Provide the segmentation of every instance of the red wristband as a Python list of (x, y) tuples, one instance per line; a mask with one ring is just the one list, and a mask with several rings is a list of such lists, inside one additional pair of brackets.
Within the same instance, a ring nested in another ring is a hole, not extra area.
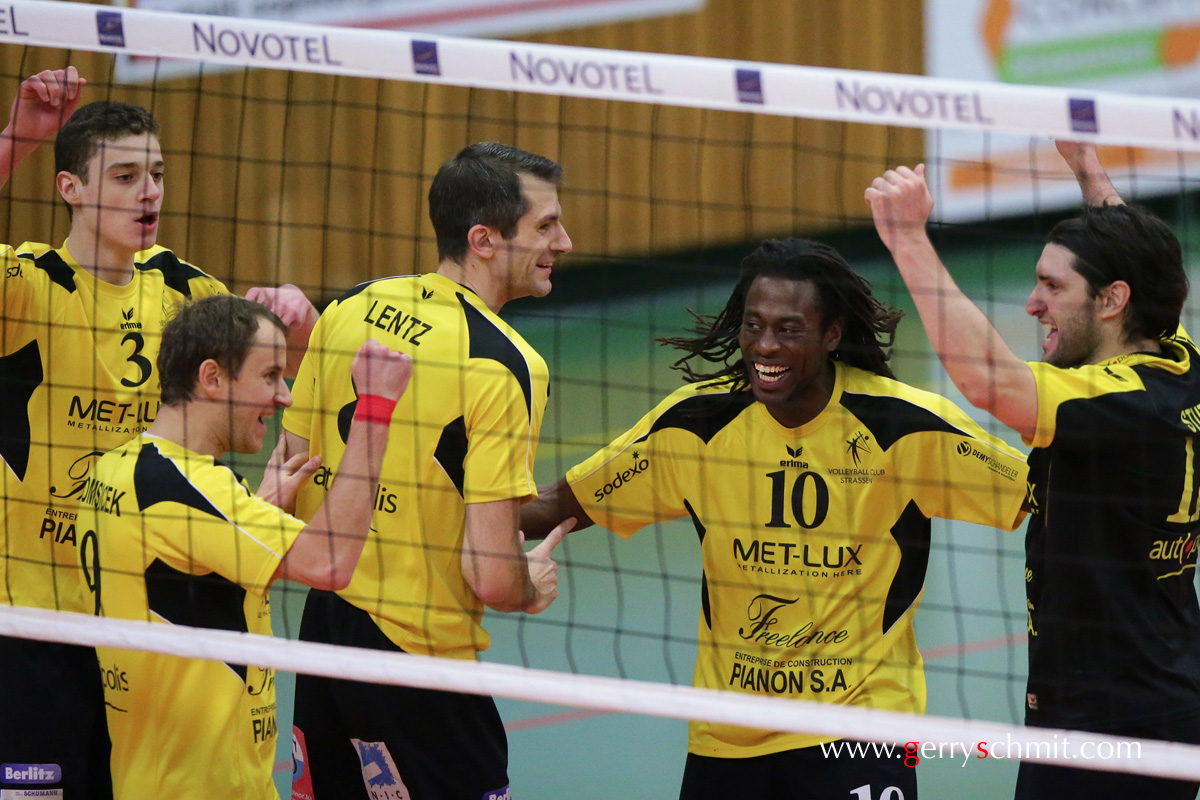
[(353, 420), (376, 424), (390, 424), (392, 414), (397, 402), (381, 396), (372, 394), (363, 394), (358, 396)]

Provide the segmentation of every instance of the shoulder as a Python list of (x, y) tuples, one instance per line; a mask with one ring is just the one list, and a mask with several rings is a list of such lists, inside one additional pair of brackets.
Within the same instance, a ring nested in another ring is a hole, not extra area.
[(135, 254), (135, 266), (138, 270), (161, 273), (164, 284), (185, 297), (191, 297), (195, 294), (229, 293), (223, 283), (191, 264), (181, 259), (172, 251), (158, 245)]
[(939, 432), (972, 437), (977, 427), (966, 413), (943, 396), (913, 387), (907, 384), (851, 367), (845, 367), (846, 381), (840, 404), (864, 425), (884, 450), (907, 435), (923, 432)]
[(648, 428), (646, 435), (672, 429), (685, 431), (694, 435), (707, 444), (756, 402), (752, 393), (748, 391), (732, 391), (727, 382), (688, 384), (673, 392), (657, 405), (647, 418)]
[(226, 515), (220, 510), (211, 498), (235, 484), (245, 491), (233, 472), (209, 457), (189, 452), (177, 446), (152, 440), (136, 440), (125, 447), (128, 452), (135, 453), (133, 484), (140, 510), (144, 511), (150, 507), (162, 503), (172, 503), (184, 506), (214, 517), (226, 519)]
[(5, 276), (9, 289), (23, 285), (28, 291), (37, 289), (48, 291), (55, 287), (67, 293), (75, 293), (76, 287), (73, 267), (67, 264), (52, 246), (44, 243), (25, 242), (14, 249), (6, 246), (2, 257), (4, 261)]

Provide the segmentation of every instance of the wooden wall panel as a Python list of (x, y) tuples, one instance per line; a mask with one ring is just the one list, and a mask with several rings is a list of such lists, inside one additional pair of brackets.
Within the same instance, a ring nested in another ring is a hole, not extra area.
[[(71, 60), (91, 81), (88, 100), (110, 96), (149, 106), (163, 122), (168, 186), (161, 242), (240, 289), (261, 282), (293, 281), (327, 296), (366, 278), (434, 268), (437, 254), (424, 205), (429, 180), (441, 162), (469, 142), (496, 138), (559, 159), (565, 166), (564, 218), (580, 255), (599, 258), (674, 252), (844, 226), (848, 217), (863, 215), (862, 190), (883, 167), (921, 154), (921, 132), (829, 122), (271, 71), (218, 72), (148, 87), (113, 86), (109, 56), (0, 46), (0, 94), (10, 97), (20, 76)], [(550, 33), (530, 38), (553, 43), (896, 72), (921, 71), (921, 0), (709, 0), (699, 13)], [(0, 200), (0, 233), (6, 241), (62, 239), (68, 227), (53, 192), (51, 148), (47, 145), (22, 165)]]

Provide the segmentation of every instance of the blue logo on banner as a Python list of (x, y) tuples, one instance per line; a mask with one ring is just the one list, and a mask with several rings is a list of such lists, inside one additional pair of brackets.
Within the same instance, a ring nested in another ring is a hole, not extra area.
[(1098, 126), (1095, 101), (1091, 99), (1069, 98), (1069, 109), (1072, 131), (1079, 132), (1098, 133)]
[(761, 74), (759, 70), (736, 69), (736, 83), (739, 101), (745, 103), (751, 103), (764, 104), (764, 99)]
[(0, 783), (9, 784), (45, 784), (62, 782), (62, 770), (58, 764), (23, 764), (19, 763), (11, 764), (7, 763), (0, 765)]
[(97, 10), (96, 18), (99, 43), (106, 46), (111, 46), (125, 48), (122, 14), (120, 12)]
[(429, 41), (413, 40), (411, 46), (415, 73), (440, 76), (440, 67), (436, 42)]

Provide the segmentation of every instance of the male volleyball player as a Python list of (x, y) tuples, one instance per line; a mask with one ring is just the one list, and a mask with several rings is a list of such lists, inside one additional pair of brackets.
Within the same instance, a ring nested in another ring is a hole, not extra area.
[[(76, 578), (80, 532), (74, 507), (95, 458), (148, 428), (160, 405), (154, 365), (162, 326), (182, 299), (228, 292), (219, 282), (155, 244), (162, 201), (164, 168), (155, 119), (140, 107), (106, 101), (77, 108), (85, 81), (71, 68), (38, 73), (22, 82), (0, 141), (0, 185), (7, 181), (14, 166), (55, 133), (56, 186), (71, 215), (71, 228), (61, 248), (29, 243), (1, 248), (3, 325), (0, 335), (0, 456), (4, 461), (0, 515), (0, 603), (77, 611), (86, 608)], [(0, 763), (14, 766), (13, 774), (28, 774), (23, 765), (39, 766), (62, 780), (36, 785), (47, 791), (63, 790), (69, 798), (107, 797), (107, 748), (94, 650), (74, 646), (0, 637), (0, 706), (14, 708), (36, 697), (38, 714), (0, 713)], [(293, 325), (292, 343), (302, 348), (317, 314), (295, 286), (250, 291)], [(16, 791), (21, 784), (7, 785), (0, 771), (0, 791)]]
[[(271, 635), (268, 586), (281, 577), (322, 589), (342, 589), (349, 581), (367, 535), (393, 408), (407, 386), (412, 359), (371, 340), (353, 353), (351, 373), (361, 392), (359, 406), (349, 420), (343, 471), (307, 526), (284, 510), (293, 504), (298, 486), (320, 463), (301, 455), (283, 480), (275, 481), (279, 463), (269, 465), (265, 482), (276, 483), (275, 505), (251, 493), (243, 480), (218, 460), (227, 452), (258, 453), (266, 430), (264, 420), (292, 402), (285, 380), (286, 326), (263, 305), (232, 296), (216, 296), (184, 306), (164, 329), (158, 359), (163, 405), (150, 429), (97, 460), (80, 492), (81, 568), (96, 615)], [(273, 669), (104, 647), (98, 648), (112, 748), (112, 789), (117, 800), (152, 798), (279, 798), (271, 776), (277, 741)]]
[[(725, 307), (716, 317), (698, 317), (694, 337), (664, 340), (686, 353), (676, 364), (689, 380), (616, 440), (574, 468), (522, 511), (522, 528), (530, 539), (543, 535), (561, 519), (575, 517), (580, 528), (596, 523), (626, 538), (651, 523), (690, 517), (700, 540), (703, 567), (696, 686), (769, 696), (923, 713), (927, 694), (912, 622), (923, 588), (934, 515), (1011, 529), (1021, 520), (1027, 467), (1021, 455), (986, 433), (948, 400), (895, 381), (887, 363), (900, 313), (882, 304), (835, 250), (812, 240), (768, 240), (741, 262), (740, 277)], [(826, 759), (819, 745), (834, 737), (765, 731), (699, 721), (691, 722), (681, 798), (769, 797), (844, 800), (868, 788), (869, 796), (914, 799), (917, 787), (914, 771), (895, 758)]]
[[(428, 197), (440, 260), (436, 273), (383, 279), (361, 284), (333, 303), (320, 317), (296, 382), (296, 403), (283, 416), (289, 453), (318, 453), (326, 465), (298, 495), (298, 516), (307, 517), (344, 472), (345, 422), (360, 399), (347, 354), (372, 338), (413, 356), (414, 385), (397, 407), (367, 551), (349, 587), (340, 592), (310, 592), (299, 636), (306, 640), (465, 659), (488, 647), (489, 637), (480, 624), (484, 608), (539, 613), (556, 598), (556, 566), (549, 556), (563, 530), (526, 555), (518, 530), (519, 505), (537, 491), (531, 474), (549, 384), (545, 361), (496, 313), (511, 299), (548, 294), (553, 264), (573, 246), (562, 224), (558, 192), (562, 169), (551, 160), (503, 144), (485, 143), (466, 147), (437, 171)], [(410, 797), (414, 800), (508, 797), (507, 740), (492, 698), (301, 676), (296, 686), (293, 798)]]
[[(1079, 180), (1087, 205), (1081, 215), (1054, 226), (1036, 267), (1036, 284), (1025, 307), (1045, 328), (1041, 363), (1019, 360), (981, 311), (955, 285), (924, 230), (933, 205), (921, 166), (885, 172), (866, 192), (881, 239), (889, 247), (942, 364), (969, 401), (1018, 432), (1033, 449), (1029, 459), (1033, 515), (1026, 536), (1029, 675), (1026, 699), (1026, 724), (1200, 744), (1200, 612), (1194, 587), (1200, 508), (1197, 504), (1195, 433), (1200, 429), (1200, 372), (1196, 347), (1179, 325), (1188, 287), (1179, 243), (1166, 225), (1150, 212), (1123, 204), (1090, 145), (1058, 144)], [(1195, 798), (1200, 783), (1021, 763), (1017, 787), (1018, 798)]]

